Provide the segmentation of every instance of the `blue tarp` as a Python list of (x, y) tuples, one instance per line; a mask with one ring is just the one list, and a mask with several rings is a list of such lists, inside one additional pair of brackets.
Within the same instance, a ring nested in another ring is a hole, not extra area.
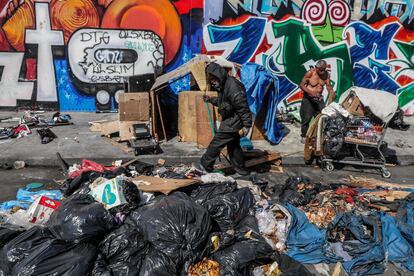
[(278, 86), (279, 82), (277, 78), (270, 74), (264, 67), (254, 63), (246, 63), (241, 70), (241, 81), (244, 85), (246, 90), (248, 104), (252, 113), (256, 116), (263, 107), (263, 102), (265, 98), (265, 93), (269, 94), (265, 120), (261, 127), (265, 133), (266, 137), (271, 143), (276, 144), (280, 143), (284, 135), (284, 125), (277, 123), (277, 105), (279, 101), (279, 91)]
[(30, 183), (25, 189), (19, 188), (17, 192), (16, 199), (16, 200), (7, 201), (0, 204), (0, 211), (6, 211), (6, 212), (13, 208), (15, 206), (17, 206), (23, 209), (28, 209), (37, 197), (41, 196), (45, 196), (54, 200), (61, 200), (63, 196), (60, 190), (45, 190), (31, 191)]

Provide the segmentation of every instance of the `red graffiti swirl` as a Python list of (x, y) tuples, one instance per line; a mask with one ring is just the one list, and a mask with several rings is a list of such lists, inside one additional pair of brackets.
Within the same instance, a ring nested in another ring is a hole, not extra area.
[(350, 9), (347, 3), (341, 0), (335, 0), (329, 3), (328, 12), (329, 13), (332, 25), (337, 26), (345, 26), (349, 23), (350, 19), (351, 13)]
[(303, 5), (302, 9), (301, 16), (304, 20), (313, 25), (321, 25), (325, 23), (326, 17), (327, 12), (328, 8), (326, 3), (325, 0), (309, 0)]

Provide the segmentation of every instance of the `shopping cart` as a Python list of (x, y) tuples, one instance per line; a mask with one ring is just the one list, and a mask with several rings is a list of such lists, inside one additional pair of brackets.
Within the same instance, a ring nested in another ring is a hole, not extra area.
[[(386, 146), (384, 139), (387, 127), (387, 123), (366, 117), (353, 117), (346, 119), (342, 138), (341, 139), (341, 148), (340, 153), (334, 156), (324, 155), (321, 156), (321, 166), (328, 171), (334, 171), (334, 163), (347, 164), (379, 169), (383, 177), (387, 178), (391, 177), (391, 172), (385, 167), (386, 161), (383, 151), (385, 150)], [(322, 127), (325, 133), (326, 122), (327, 118), (326, 117), (322, 119)], [(327, 141), (325, 136), (323, 143), (326, 145)]]

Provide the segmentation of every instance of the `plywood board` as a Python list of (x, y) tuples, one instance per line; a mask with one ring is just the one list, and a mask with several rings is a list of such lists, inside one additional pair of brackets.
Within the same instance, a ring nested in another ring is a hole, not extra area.
[[(197, 101), (202, 101), (202, 95), (204, 95), (204, 92), (198, 91), (185, 91), (180, 93), (179, 94), (179, 101), (178, 124), (179, 134), (182, 142), (197, 142)], [(217, 96), (217, 92), (207, 92), (206, 94), (211, 97)], [(218, 109), (214, 108), (215, 117), (217, 118), (217, 110)]]
[[(212, 104), (208, 104), (208, 108), (207, 109), (207, 104), (203, 101), (202, 96), (196, 96), (196, 117), (197, 139), (197, 144), (198, 148), (207, 148), (214, 136), (213, 133), (212, 128), (214, 125), (215, 120), (213, 111), (214, 111)], [(210, 122), (209, 117), (209, 113), (208, 109), (209, 109), (212, 122)]]

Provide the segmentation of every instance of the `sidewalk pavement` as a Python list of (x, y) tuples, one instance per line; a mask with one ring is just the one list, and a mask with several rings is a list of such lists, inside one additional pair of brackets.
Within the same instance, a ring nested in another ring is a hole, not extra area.
[[(40, 139), (35, 131), (29, 136), (17, 139), (0, 140), (0, 163), (12, 163), (18, 160), (24, 161), (30, 166), (58, 166), (56, 154), (58, 151), (69, 164), (80, 163), (82, 159), (90, 159), (103, 164), (109, 164), (116, 159), (125, 161), (135, 158), (133, 152), (127, 153), (105, 140), (98, 132), (90, 132), (88, 122), (100, 120), (113, 120), (117, 119), (117, 114), (105, 113), (70, 113), (74, 125), (53, 127), (52, 131), (59, 137), (48, 144), (41, 144)], [(173, 139), (160, 145), (164, 153), (156, 155), (144, 155), (137, 157), (142, 161), (155, 164), (160, 157), (165, 160), (166, 164), (187, 163), (198, 161), (204, 151), (197, 148), (194, 143), (183, 143)], [(288, 133), (279, 145), (271, 145), (266, 141), (254, 141), (254, 147), (257, 149), (279, 151), (282, 155), (283, 165), (304, 165), (303, 158), (303, 146), (300, 142), (299, 128), (290, 124), (286, 126)], [(388, 154), (401, 165), (414, 164), (414, 125), (408, 131), (401, 131), (389, 129), (385, 137), (390, 149)], [(14, 117), (20, 117), (24, 113), (8, 112), (0, 112), (0, 118), (9, 116)], [(0, 123), (0, 127), (12, 126), (18, 123)], [(414, 124), (414, 117), (409, 117), (405, 120), (412, 125)], [(51, 118), (53, 113), (49, 112), (44, 114), (47, 118)]]

